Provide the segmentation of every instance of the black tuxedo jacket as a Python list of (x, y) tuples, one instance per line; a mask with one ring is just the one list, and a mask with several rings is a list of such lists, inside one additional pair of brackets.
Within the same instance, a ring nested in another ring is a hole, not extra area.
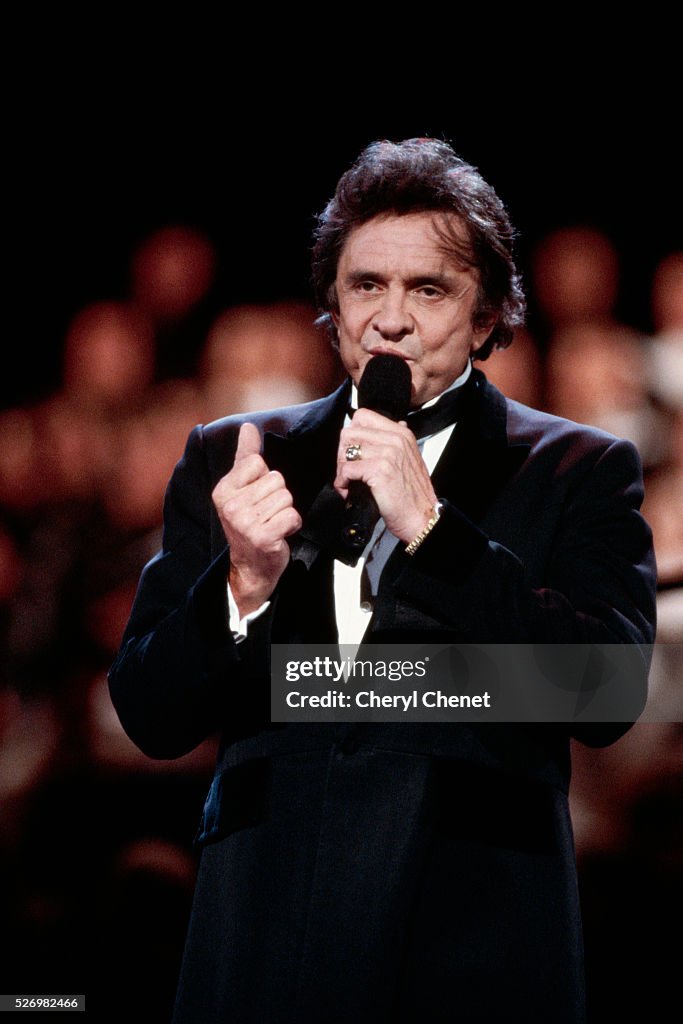
[[(266, 462), (282, 472), (305, 522), (268, 610), (238, 646), (227, 628), (226, 583), (230, 555), (210, 498), (213, 487), (232, 466), (241, 416), (194, 429), (167, 491), (163, 550), (143, 572), (131, 619), (110, 676), (111, 695), (129, 736), (152, 757), (180, 756), (221, 728), (220, 754), (198, 834), (202, 855), (177, 1004), (176, 1021), (344, 1022), (349, 1021), (580, 1021), (583, 1006), (581, 936), (567, 792), (569, 781), (569, 732), (564, 726), (396, 724), (271, 724), (269, 720), (269, 642), (336, 640), (330, 545), (339, 504), (323, 490), (333, 477), (337, 444), (349, 394), (347, 385), (319, 402), (249, 417), (262, 430)], [(412, 558), (399, 545), (384, 569), (367, 640), (451, 639), (455, 642), (559, 642), (650, 643), (654, 638), (655, 571), (649, 530), (638, 512), (643, 493), (639, 460), (630, 443), (508, 401), (476, 371), (469, 382), (465, 409), (432, 477), (445, 509), (437, 525)], [(596, 743), (611, 742), (628, 726), (585, 727), (579, 738)]]

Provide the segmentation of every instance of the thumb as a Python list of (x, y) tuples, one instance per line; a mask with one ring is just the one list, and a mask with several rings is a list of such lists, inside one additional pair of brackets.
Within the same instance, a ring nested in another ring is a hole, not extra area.
[(261, 439), (259, 431), (255, 425), (247, 422), (242, 425), (239, 432), (237, 448), (235, 454), (235, 463), (252, 454), (260, 454), (261, 448)]

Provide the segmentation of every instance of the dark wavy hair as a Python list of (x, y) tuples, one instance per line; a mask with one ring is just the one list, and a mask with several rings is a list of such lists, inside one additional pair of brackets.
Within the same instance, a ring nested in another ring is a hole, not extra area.
[(435, 228), (443, 241), (445, 253), (459, 264), (478, 268), (480, 277), (478, 299), (473, 316), (473, 327), (485, 327), (493, 323), (492, 331), (484, 345), (476, 352), (475, 358), (486, 359), (495, 348), (505, 348), (511, 343), (515, 327), (524, 322), (525, 301), (512, 251), (515, 233), (503, 204), (491, 186), (485, 182), (475, 167), (462, 160), (445, 141), (415, 138), (396, 143), (380, 140), (368, 146), (339, 181), (335, 194), (318, 217), (313, 250), (312, 277), (316, 300), (321, 316), (317, 322), (326, 324), (336, 345), (337, 333), (329, 311), (338, 309), (335, 283), (338, 263), (345, 242), (353, 229), (380, 215), (425, 212), (454, 214), (465, 228), (467, 237), (465, 242), (446, 217), (435, 220)]

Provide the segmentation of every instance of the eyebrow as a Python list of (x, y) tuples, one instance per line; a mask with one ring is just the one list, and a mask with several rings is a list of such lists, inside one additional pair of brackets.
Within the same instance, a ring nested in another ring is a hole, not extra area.
[[(434, 286), (446, 289), (454, 287), (456, 283), (454, 279), (445, 274), (420, 274), (408, 278), (407, 283), (410, 288), (422, 286)], [(346, 276), (346, 283), (351, 285), (360, 283), (367, 280), (384, 280), (384, 275), (377, 271), (360, 269), (349, 272)]]

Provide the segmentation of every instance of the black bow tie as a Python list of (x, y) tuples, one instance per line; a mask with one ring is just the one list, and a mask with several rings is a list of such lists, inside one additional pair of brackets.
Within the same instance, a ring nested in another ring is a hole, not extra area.
[[(437, 433), (463, 417), (466, 405), (472, 389), (469, 385), (472, 380), (472, 374), (465, 383), (442, 394), (436, 403), (426, 408), (422, 408), (409, 413), (406, 421), (408, 426), (419, 440)], [(356, 410), (349, 406), (348, 412), (351, 418)]]

